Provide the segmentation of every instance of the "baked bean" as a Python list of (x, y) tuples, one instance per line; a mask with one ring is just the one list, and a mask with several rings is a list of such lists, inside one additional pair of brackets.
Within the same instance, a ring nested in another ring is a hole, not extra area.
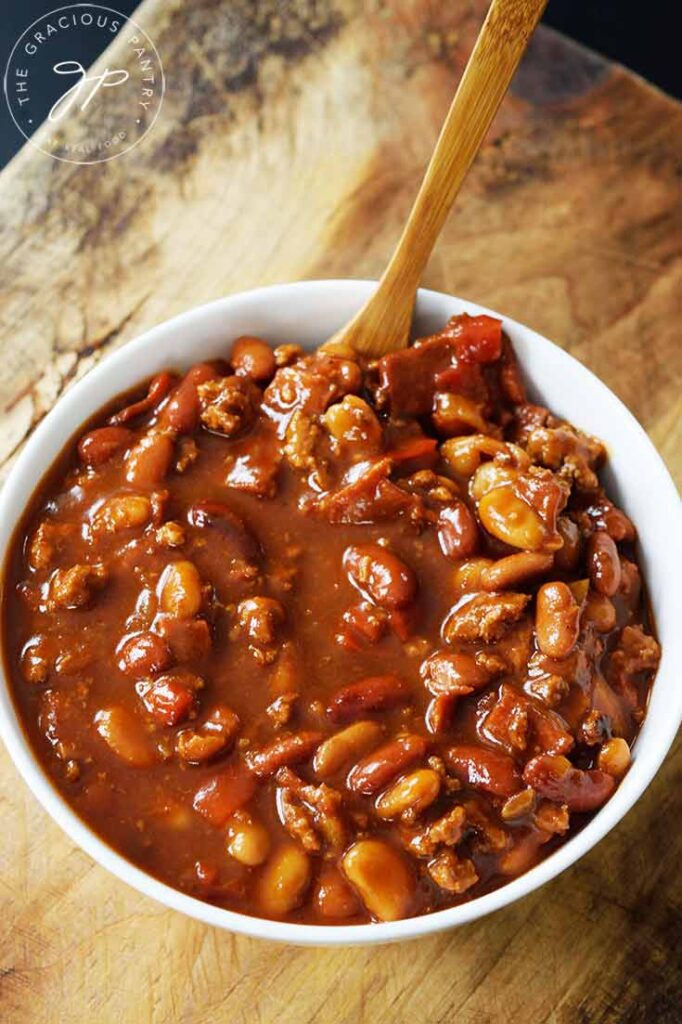
[(358, 721), (330, 737), (320, 744), (315, 754), (313, 765), (316, 774), (322, 778), (329, 778), (363, 754), (378, 745), (383, 733), (381, 725), (372, 721)]
[(541, 796), (558, 803), (565, 804), (570, 812), (584, 812), (598, 809), (608, 798), (616, 787), (613, 776), (600, 769), (582, 770), (575, 768), (568, 759), (560, 755), (542, 754), (530, 760), (526, 765), (523, 772), (524, 781)]
[(119, 669), (127, 675), (140, 679), (165, 670), (170, 667), (172, 660), (171, 652), (168, 645), (163, 638), (152, 632), (147, 631), (136, 634), (125, 639), (117, 650), (118, 657), (117, 662)]
[(344, 553), (343, 564), (351, 583), (368, 599), (385, 608), (394, 609), (404, 608), (411, 603), (415, 596), (417, 588), (417, 580), (412, 570), (397, 556), (380, 545), (367, 544), (348, 547)]
[(276, 369), (275, 356), (270, 346), (263, 339), (253, 336), (240, 336), (233, 343), (230, 355), (230, 362), (237, 375), (249, 376), (254, 380), (261, 382), (269, 381), (274, 375)]
[(455, 570), (453, 578), (453, 586), (456, 597), (460, 597), (468, 593), (476, 593), (482, 589), (482, 579), (484, 571), (495, 563), (490, 559), (484, 558), (472, 558), (462, 562)]
[(149, 767), (157, 761), (157, 754), (139, 719), (123, 706), (116, 705), (97, 712), (94, 717), (95, 728), (100, 736), (117, 756), (130, 766), (138, 768)]
[(502, 590), (515, 587), (549, 571), (553, 564), (554, 555), (537, 552), (525, 551), (499, 559), (483, 569), (480, 576), (480, 581), (484, 590), (489, 591)]
[(376, 415), (365, 400), (355, 395), (346, 395), (341, 401), (331, 405), (322, 416), (322, 422), (330, 435), (340, 447), (358, 449), (361, 453), (380, 450), (382, 442), (382, 429)]
[(327, 919), (347, 918), (357, 914), (360, 908), (358, 898), (353, 890), (337, 868), (329, 863), (324, 863), (321, 869), (315, 896), (315, 902), (318, 912)]
[(446, 558), (455, 561), (474, 555), (479, 546), (479, 529), (474, 515), (463, 501), (458, 501), (441, 509), (438, 520), (438, 538), (441, 550)]
[(133, 443), (135, 436), (131, 430), (121, 426), (105, 426), (91, 431), (83, 436), (78, 443), (78, 452), (81, 459), (87, 466), (96, 467), (102, 465), (118, 452), (128, 447)]
[(449, 748), (445, 753), (446, 763), (455, 776), (473, 789), (478, 789), (496, 796), (508, 797), (519, 791), (522, 786), (520, 774), (512, 758), (500, 752), (473, 745), (457, 745)]
[(190, 434), (196, 429), (199, 421), (200, 407), (198, 391), (198, 386), (219, 376), (218, 370), (212, 365), (208, 363), (199, 363), (192, 367), (186, 374), (174, 390), (161, 412), (159, 422), (162, 427), (168, 427), (177, 434)]
[(426, 754), (428, 743), (423, 737), (412, 734), (405, 734), (379, 748), (355, 765), (349, 773), (347, 781), (350, 790), (367, 795), (372, 795), (384, 787), (403, 770)]
[(469, 433), (485, 433), (488, 428), (482, 413), (482, 406), (466, 396), (450, 392), (437, 392), (434, 397), (432, 420), (436, 431), (442, 436), (451, 438)]
[(139, 441), (129, 452), (126, 458), (126, 479), (133, 485), (143, 487), (153, 487), (166, 477), (174, 455), (174, 445), (172, 439), (166, 434), (148, 434)]
[(408, 812), (416, 815), (434, 802), (440, 792), (441, 780), (440, 775), (431, 768), (417, 770), (405, 776), (394, 784), (379, 797), (376, 804), (376, 810), (379, 817), (387, 819), (396, 818)]
[(572, 572), (579, 562), (582, 549), (582, 542), (579, 529), (575, 522), (566, 516), (558, 516), (556, 524), (556, 529), (563, 542), (562, 546), (558, 548), (554, 554), (554, 561), (557, 568), (563, 572)]
[(580, 608), (569, 588), (564, 582), (550, 582), (542, 585), (537, 594), (535, 625), (538, 645), (541, 651), (548, 656), (561, 659), (568, 656), (573, 649), (578, 639), (580, 624)]
[(104, 531), (113, 532), (144, 526), (148, 523), (152, 516), (152, 506), (150, 500), (145, 495), (129, 494), (124, 494), (109, 499), (99, 506), (93, 516), (93, 526)]
[(630, 748), (626, 740), (620, 737), (615, 737), (606, 741), (601, 748), (597, 760), (598, 768), (617, 779), (621, 779), (630, 766), (631, 758)]
[(195, 565), (191, 561), (184, 560), (170, 563), (163, 572), (159, 582), (159, 602), (161, 610), (174, 619), (192, 618), (200, 611), (203, 601), (201, 578)]
[(507, 798), (500, 812), (501, 818), (505, 821), (509, 821), (516, 820), (527, 815), (533, 810), (535, 803), (535, 796), (534, 792), (531, 788), (527, 788)]
[(405, 858), (395, 848), (380, 840), (374, 839), (364, 839), (355, 843), (344, 855), (342, 865), (346, 876), (358, 892), (367, 909), (379, 921), (393, 921), (408, 915), (414, 896), (414, 880)]
[(322, 736), (319, 732), (305, 731), (278, 737), (265, 747), (258, 750), (249, 750), (246, 757), (247, 763), (254, 774), (260, 777), (267, 777), (274, 774), (279, 768), (292, 765), (309, 759), (321, 742)]
[(311, 871), (308, 857), (298, 845), (289, 844), (276, 850), (266, 865), (257, 885), (258, 897), (261, 909), (267, 916), (282, 917), (300, 905), (310, 882)]
[(332, 721), (337, 724), (345, 723), (361, 716), (369, 711), (379, 711), (409, 703), (411, 699), (411, 689), (398, 675), (388, 675), (367, 677), (342, 688), (334, 694), (327, 708), (327, 714)]
[(477, 434), (469, 436), (449, 439), (440, 448), (441, 455), (445, 460), (458, 475), (466, 477), (472, 476), (480, 465), (483, 457), (494, 458), (499, 455), (508, 458), (516, 467), (523, 468), (530, 464), (530, 458), (523, 450), (517, 446), (483, 434)]
[(232, 814), (227, 823), (227, 849), (229, 854), (240, 863), (248, 867), (254, 867), (264, 863), (268, 856), (271, 844), (269, 832), (264, 825), (243, 809), (239, 809)]
[(469, 482), (469, 492), (473, 500), (478, 503), (489, 491), (511, 484), (519, 476), (519, 470), (509, 464), (496, 461), (488, 461), (480, 465)]
[(590, 623), (599, 633), (608, 633), (615, 628), (617, 621), (616, 609), (612, 601), (604, 595), (592, 591), (588, 593), (581, 617), (584, 624)]
[(223, 828), (232, 814), (249, 802), (257, 788), (257, 781), (254, 776), (243, 763), (237, 762), (227, 766), (219, 773), (203, 784), (196, 792), (193, 802), (194, 809), (203, 816), (216, 828)]
[(547, 534), (541, 518), (528, 503), (519, 498), (508, 486), (496, 487), (484, 495), (479, 504), (478, 513), (482, 524), (489, 534), (513, 547), (531, 551), (539, 551), (547, 545)]
[(621, 564), (616, 545), (612, 538), (604, 531), (597, 531), (588, 540), (587, 557), (590, 579), (595, 590), (599, 593), (611, 598), (618, 590), (621, 580)]

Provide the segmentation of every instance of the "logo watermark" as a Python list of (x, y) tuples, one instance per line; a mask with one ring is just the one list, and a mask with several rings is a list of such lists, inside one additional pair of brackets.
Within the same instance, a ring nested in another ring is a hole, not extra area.
[[(15, 125), (32, 145), (55, 159), (78, 164), (100, 163), (121, 156), (140, 142), (156, 122), (162, 102), (165, 85), (162, 64), (154, 43), (136, 22), (111, 8), (92, 3), (78, 3), (56, 9), (38, 18), (23, 32), (12, 49), (4, 74), (5, 98)], [(103, 56), (92, 70), (86, 66), (116, 38), (116, 56), (109, 61)]]

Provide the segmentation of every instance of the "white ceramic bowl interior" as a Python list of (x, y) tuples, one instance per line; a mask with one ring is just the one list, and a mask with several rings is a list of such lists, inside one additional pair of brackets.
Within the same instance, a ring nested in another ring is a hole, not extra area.
[[(682, 659), (682, 596), (679, 579), (682, 562), (682, 518), (677, 492), (661, 458), (636, 420), (613, 394), (578, 361), (530, 329), (503, 316), (505, 330), (511, 338), (533, 393), (555, 412), (606, 442), (610, 455), (608, 488), (638, 526), (642, 561), (663, 653), (645, 722), (636, 743), (633, 766), (614, 795), (582, 831), (530, 871), (496, 891), (449, 910), (391, 923), (330, 927), (284, 923), (242, 915), (200, 901), (167, 886), (135, 867), (101, 840), (68, 806), (43, 772), (27, 742), (4, 680), (0, 690), (0, 731), (11, 756), (35, 796), (70, 837), (104, 867), (141, 892), (196, 919), (239, 933), (273, 940), (322, 946), (380, 943), (406, 939), (465, 924), (517, 900), (559, 874), (589, 850), (617, 824), (649, 784), (675, 737), (682, 715), (682, 689), (678, 677)], [(225, 298), (187, 312), (150, 330), (107, 358), (67, 392), (33, 434), (14, 467), (0, 496), (0, 558), (3, 562), (12, 531), (39, 480), (80, 425), (112, 398), (166, 367), (182, 369), (198, 360), (224, 355), (230, 340), (241, 334), (259, 334), (275, 343), (296, 342), (313, 349), (351, 317), (375, 286), (371, 281), (331, 280), (273, 286)], [(416, 309), (416, 335), (436, 332), (453, 313), (492, 313), (472, 302), (422, 289)]]

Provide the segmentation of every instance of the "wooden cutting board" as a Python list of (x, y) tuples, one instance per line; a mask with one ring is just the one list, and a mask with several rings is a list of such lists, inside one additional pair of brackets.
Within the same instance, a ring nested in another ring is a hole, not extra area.
[[(482, 0), (440, 3), (435, 0), (193, 0), (189, 3), (147, 0), (136, 16), (155, 41), (165, 66), (168, 90), (160, 119), (141, 145), (116, 161), (88, 167), (59, 164), (27, 146), (0, 177), (0, 310), (0, 462), (6, 470), (28, 433), (70, 382), (135, 334), (193, 305), (259, 284), (303, 278), (379, 275), (393, 245), (484, 12)], [(639, 805), (598, 848), (553, 883), (504, 911), (461, 930), (404, 945), (365, 950), (299, 950), (233, 937), (165, 910), (108, 875), (70, 842), (41, 810), (3, 753), (0, 760), (3, 841), (0, 880), (0, 1020), (17, 1024), (198, 1024), (202, 1022), (455, 1022), (462, 1024), (677, 1024), (682, 1013), (681, 902), (682, 751), (680, 743)], [(679, 169), (682, 120), (679, 106), (635, 76), (541, 28), (430, 264), (424, 284), (481, 301), (531, 325), (587, 363), (633, 409), (680, 480), (680, 270)]]

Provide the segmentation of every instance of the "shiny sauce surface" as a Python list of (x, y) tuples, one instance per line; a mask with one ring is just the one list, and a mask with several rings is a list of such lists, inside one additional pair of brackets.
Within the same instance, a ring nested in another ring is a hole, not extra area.
[(460, 316), (410, 349), (370, 364), (338, 347), (307, 356), (295, 344), (272, 349), (259, 338), (226, 339), (226, 359), (159, 376), (88, 423), (41, 484), (15, 538), (4, 576), (4, 651), (14, 698), (37, 758), (68, 803), (106, 841), (142, 869), (194, 896), (246, 914), (327, 925), (393, 920), (469, 901), (531, 868), (570, 836), (609, 798), (628, 767), (660, 652), (647, 619), (635, 549), (636, 528), (604, 492), (598, 477), (606, 455), (601, 443), (528, 401), (510, 343), (493, 318)]

